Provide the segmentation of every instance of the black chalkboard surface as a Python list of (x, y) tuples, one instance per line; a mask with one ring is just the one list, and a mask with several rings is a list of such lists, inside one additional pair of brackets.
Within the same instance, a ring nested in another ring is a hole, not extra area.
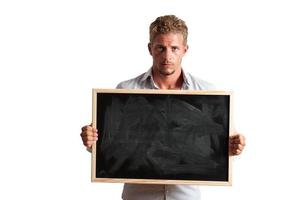
[(93, 89), (93, 124), (99, 131), (99, 139), (93, 147), (92, 160), (92, 181), (138, 183), (180, 184), (231, 185), (231, 163), (228, 154), (228, 143), (231, 126), (231, 93), (214, 91), (150, 90), (109, 90)]

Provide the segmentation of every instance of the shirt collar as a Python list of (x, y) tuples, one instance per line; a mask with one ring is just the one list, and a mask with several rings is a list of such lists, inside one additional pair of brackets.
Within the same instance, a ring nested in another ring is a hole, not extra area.
[[(185, 71), (185, 69), (184, 71), (182, 67), (182, 71), (183, 79), (184, 80), (182, 88), (186, 88), (187, 85), (187, 88), (190, 84), (191, 86), (191, 79), (190, 79), (188, 74)], [(142, 81), (146, 81), (149, 77), (151, 81), (154, 86), (156, 86), (156, 84), (154, 82), (152, 74), (152, 67), (143, 75), (142, 80)]]
[(141, 80), (144, 81), (145, 81), (149, 78), (152, 77), (152, 66), (143, 76)]
[(188, 76), (188, 72), (187, 74), (183, 68), (182, 67), (182, 72), (183, 76), (184, 84), (188, 86), (191, 85), (191, 80), (189, 74)]

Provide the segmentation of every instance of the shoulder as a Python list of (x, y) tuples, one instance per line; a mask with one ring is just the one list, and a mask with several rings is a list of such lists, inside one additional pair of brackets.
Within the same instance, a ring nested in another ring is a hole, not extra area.
[(147, 73), (144, 73), (134, 78), (120, 82), (117, 86), (116, 88), (119, 89), (141, 89), (142, 86), (145, 78), (145, 74)]
[(215, 90), (216, 88), (212, 83), (208, 82), (197, 77), (190, 74), (191, 73), (187, 73), (185, 74), (190, 85), (190, 87), (188, 88), (195, 90)]

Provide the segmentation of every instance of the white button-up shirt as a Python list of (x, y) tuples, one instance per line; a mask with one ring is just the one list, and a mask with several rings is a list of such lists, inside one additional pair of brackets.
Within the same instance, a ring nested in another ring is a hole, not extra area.
[[(125, 184), (124, 187), (122, 197), (125, 200), (200, 200), (200, 192), (198, 186), (188, 185), (170, 185), (148, 184)], [(156, 84), (153, 79), (152, 72), (152, 67), (147, 72), (142, 74), (135, 78), (119, 83), (117, 87), (119, 89), (160, 89)], [(183, 90), (213, 90), (214, 86), (207, 82), (197, 78), (187, 73), (182, 70), (182, 73), (184, 81), (182, 87)]]

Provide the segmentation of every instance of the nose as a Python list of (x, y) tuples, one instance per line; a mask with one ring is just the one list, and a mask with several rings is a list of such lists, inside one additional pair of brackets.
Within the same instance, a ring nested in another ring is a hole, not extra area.
[(167, 48), (163, 53), (163, 56), (164, 60), (169, 61), (172, 59), (172, 53), (171, 49)]

